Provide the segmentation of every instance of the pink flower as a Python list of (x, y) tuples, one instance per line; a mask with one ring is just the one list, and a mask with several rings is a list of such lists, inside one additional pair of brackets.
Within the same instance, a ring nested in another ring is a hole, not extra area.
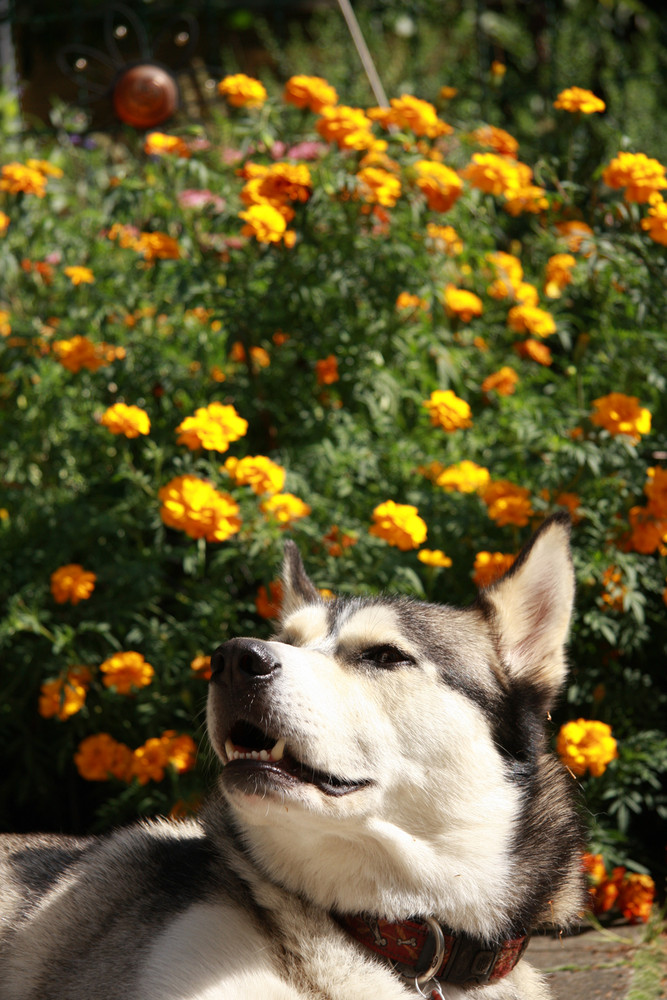
[(213, 206), (217, 212), (221, 212), (225, 206), (225, 201), (219, 196), (207, 189), (185, 189), (178, 194), (178, 201), (182, 208), (203, 208), (209, 205)]

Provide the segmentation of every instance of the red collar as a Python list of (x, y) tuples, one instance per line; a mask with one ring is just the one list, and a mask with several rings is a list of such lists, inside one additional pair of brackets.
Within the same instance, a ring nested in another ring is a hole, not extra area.
[(456, 934), (442, 927), (433, 918), (413, 919), (393, 923), (381, 918), (357, 916), (337, 916), (338, 923), (357, 941), (396, 964), (397, 970), (406, 978), (423, 983), (436, 979), (458, 985), (481, 985), (499, 980), (508, 974), (516, 965), (527, 947), (529, 935), (505, 941), (493, 947), (461, 934)]

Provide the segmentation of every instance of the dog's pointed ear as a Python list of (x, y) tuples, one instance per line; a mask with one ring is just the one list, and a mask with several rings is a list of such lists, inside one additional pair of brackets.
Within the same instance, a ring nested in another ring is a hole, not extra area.
[(567, 671), (564, 647), (568, 634), (574, 596), (575, 581), (569, 546), (570, 520), (568, 514), (556, 514), (547, 519), (522, 550), (510, 570), (498, 581), (480, 595), (481, 604), (491, 615), (499, 643), (501, 656), (510, 677), (525, 681), (543, 690), (549, 703), (562, 687)]
[(286, 540), (284, 548), (284, 557), (282, 573), (283, 590), (282, 611), (283, 616), (288, 615), (304, 604), (321, 601), (321, 595), (306, 573), (298, 548), (292, 540)]

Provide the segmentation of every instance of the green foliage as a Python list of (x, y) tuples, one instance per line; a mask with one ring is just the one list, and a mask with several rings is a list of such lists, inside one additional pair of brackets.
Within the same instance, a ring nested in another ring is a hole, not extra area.
[[(189, 129), (190, 158), (145, 155), (140, 137), (128, 131), (122, 144), (97, 135), (82, 143), (62, 128), (56, 139), (6, 136), (2, 163), (39, 158), (63, 169), (63, 177), (49, 177), (45, 195), (0, 193), (9, 222), (0, 244), (3, 373), (0, 388), (4, 469), (0, 485), (2, 578), (0, 729), (7, 768), (3, 827), (98, 828), (190, 800), (212, 780), (205, 748), (194, 768), (147, 781), (85, 781), (72, 760), (83, 738), (104, 732), (133, 750), (171, 729), (202, 742), (205, 684), (189, 665), (231, 635), (271, 632), (256, 606), (257, 591), (277, 578), (285, 534), (295, 537), (316, 584), (344, 593), (391, 590), (452, 603), (470, 603), (478, 590), (472, 577), (478, 552), (514, 554), (548, 512), (573, 504), (578, 601), (571, 646), (572, 679), (554, 723), (583, 716), (611, 724), (620, 752), (601, 777), (583, 779), (595, 818), (592, 836), (610, 857), (657, 870), (657, 846), (642, 829), (666, 809), (660, 786), (667, 768), (663, 666), (666, 649), (664, 512), (651, 507), (656, 544), (642, 546), (629, 512), (647, 505), (647, 473), (667, 456), (664, 249), (641, 227), (649, 206), (626, 202), (599, 179), (605, 160), (589, 170), (579, 158), (590, 125), (614, 145), (613, 127), (562, 111), (550, 151), (530, 161), (547, 207), (510, 215), (502, 198), (465, 183), (463, 194), (446, 214), (431, 210), (416, 184), (416, 163), (426, 156), (463, 170), (478, 149), (469, 136), (478, 119), (435, 141), (375, 128), (394, 164), (377, 161), (400, 179), (402, 192), (395, 206), (367, 202), (358, 175), (363, 152), (339, 150), (316, 134), (317, 117), (275, 98), (256, 110), (220, 112), (209, 129)], [(293, 205), (295, 245), (260, 243), (242, 231), (241, 165), (284, 163), (294, 142), (313, 141), (310, 197)], [(223, 542), (197, 540), (163, 523), (158, 490), (184, 474), (208, 481), (239, 505), (242, 528)], [(487, 256), (497, 250), (514, 255), (555, 324), (548, 365), (516, 352), (527, 338), (507, 324), (517, 286), (494, 296), (495, 270)], [(262, 500), (223, 469), (228, 456), (267, 456), (286, 470), (285, 490), (309, 504), (310, 513), (285, 527), (262, 511)], [(528, 492), (529, 511), (498, 520), (479, 491), (444, 490), (426, 473), (433, 462), (447, 468), (467, 459)], [(437, 568), (369, 533), (375, 507), (389, 499), (416, 506), (428, 529), (427, 548), (444, 550), (453, 567)], [(249, 428), (225, 453), (176, 444), (176, 427), (213, 401), (234, 406)], [(84, 706), (64, 720), (39, 716), (41, 685), (82, 664), (92, 672)], [(629, 436), (592, 422), (594, 401), (614, 392), (636, 397), (652, 416), (652, 428)], [(155, 669), (153, 682), (126, 695), (106, 686), (99, 668), (114, 652), (138, 650)], [(571, 251), (557, 223), (580, 219), (593, 231), (574, 253), (570, 280), (550, 298), (544, 288), (550, 258)], [(432, 423), (424, 404), (434, 391), (450, 389), (471, 407), (472, 426), (449, 433)], [(55, 602), (49, 586), (52, 572), (74, 562), (97, 575), (93, 593), (76, 604)], [(70, 371), (60, 362), (57, 343), (78, 336), (113, 347), (102, 367)], [(149, 414), (150, 434), (128, 439), (99, 423), (104, 411), (121, 401)], [(167, 233), (181, 248), (177, 259), (146, 259), (133, 242), (139, 232)], [(451, 285), (479, 296), (483, 314), (466, 321), (445, 308), (443, 291)], [(519, 378), (511, 394), (482, 386), (484, 380), (509, 365)], [(460, 247), (429, 236), (428, 224), (455, 227)], [(73, 265), (90, 268), (95, 281), (74, 285), (64, 271)], [(322, 385), (316, 364), (334, 356), (338, 378)], [(184, 191), (213, 192), (200, 207), (187, 207)], [(424, 302), (398, 309), (403, 291)]]

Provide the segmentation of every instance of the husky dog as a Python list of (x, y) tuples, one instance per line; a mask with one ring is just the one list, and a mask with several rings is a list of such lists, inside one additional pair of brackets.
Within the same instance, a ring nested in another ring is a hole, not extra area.
[(507, 573), (464, 610), (395, 597), (324, 600), (308, 578), (294, 544), (287, 542), (284, 569), (284, 607), (280, 630), (272, 640), (233, 638), (214, 651), (208, 707), (208, 734), (222, 765), (219, 791), (196, 822), (148, 821), (101, 838), (5, 837), (0, 855), (0, 997), (4, 1000), (399, 1000), (421, 996), (475, 1000), (545, 1000), (550, 994), (540, 975), (520, 958), (529, 933), (544, 924), (565, 928), (576, 921), (583, 902), (578, 818), (570, 800), (570, 777), (546, 748), (545, 720), (565, 677), (564, 650), (574, 592), (567, 519), (557, 515), (545, 522)]

